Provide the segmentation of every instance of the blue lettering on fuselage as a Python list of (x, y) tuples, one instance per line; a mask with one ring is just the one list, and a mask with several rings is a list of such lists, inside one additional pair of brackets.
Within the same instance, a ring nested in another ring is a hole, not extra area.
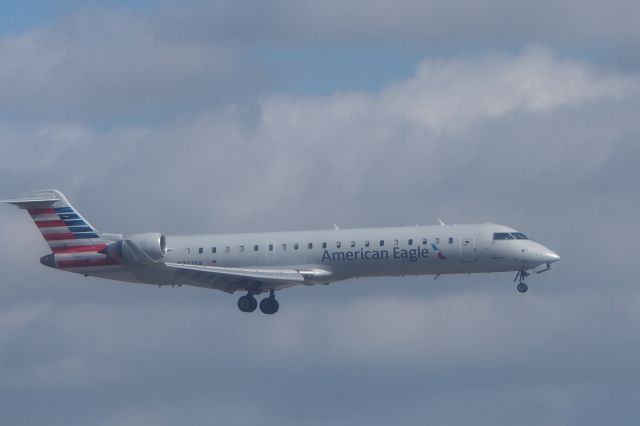
[(322, 257), (322, 262), (355, 262), (377, 260), (384, 260), (389, 259), (391, 254), (393, 259), (403, 259), (411, 262), (415, 262), (422, 258), (427, 258), (429, 252), (427, 248), (420, 248), (402, 249), (398, 247), (394, 247), (391, 253), (387, 250), (366, 250), (362, 247), (360, 250), (346, 251), (337, 251), (329, 252), (328, 250), (324, 250)]
[(420, 248), (402, 249), (398, 247), (394, 247), (393, 251), (393, 255), (394, 259), (405, 259), (411, 262), (415, 262), (422, 258), (428, 258), (428, 248)]

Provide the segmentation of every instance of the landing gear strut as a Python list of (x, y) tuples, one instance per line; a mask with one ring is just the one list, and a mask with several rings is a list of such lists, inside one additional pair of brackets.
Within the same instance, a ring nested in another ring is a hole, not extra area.
[(518, 272), (512, 282), (516, 282), (516, 280), (520, 279), (518, 282), (518, 286), (516, 287), (520, 293), (526, 293), (528, 289), (529, 291), (529, 287), (524, 281), (524, 279), (531, 275), (526, 269), (522, 268)]
[(252, 312), (256, 309), (258, 304), (255, 298), (251, 292), (248, 292), (247, 295), (240, 297), (238, 301), (238, 308), (243, 312)]
[(530, 275), (529, 271), (528, 273), (524, 268), (520, 270), (519, 270), (515, 278), (514, 277), (514, 282), (519, 279), (517, 287), (518, 292), (522, 293), (526, 293), (528, 290), (528, 286), (524, 281), (526, 277)]
[(268, 314), (270, 315), (274, 314), (278, 311), (279, 307), (279, 303), (275, 298), (274, 291), (272, 288), (270, 291), (270, 295), (262, 300), (261, 299), (260, 305), (260, 309), (264, 314)]

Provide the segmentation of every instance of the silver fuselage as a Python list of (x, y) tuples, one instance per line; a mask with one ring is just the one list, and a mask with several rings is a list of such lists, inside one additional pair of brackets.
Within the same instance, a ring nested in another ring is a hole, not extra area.
[[(496, 241), (492, 238), (496, 232), (515, 232), (513, 228), (492, 224), (421, 226), (277, 232), (175, 236), (167, 236), (167, 262), (181, 264), (226, 267), (293, 268), (297, 270), (323, 271), (308, 278), (308, 284), (325, 283), (360, 277), (481, 273), (529, 270), (560, 259), (553, 251), (530, 239), (516, 239)], [(175, 278), (166, 278), (156, 270), (116, 265), (99, 270), (93, 269), (86, 271), (79, 269), (72, 271), (112, 279), (159, 284), (176, 284)]]

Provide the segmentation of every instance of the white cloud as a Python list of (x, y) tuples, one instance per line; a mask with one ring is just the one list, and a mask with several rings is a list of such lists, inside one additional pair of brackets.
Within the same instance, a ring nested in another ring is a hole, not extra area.
[(60, 122), (40, 123), (24, 123), (0, 122), (0, 131), (3, 150), (3, 154), (0, 158), (0, 169), (12, 173), (18, 173), (28, 168), (41, 169), (48, 169), (57, 167), (76, 150), (86, 147), (90, 147), (94, 144), (95, 136), (84, 126), (77, 124)]
[(180, 110), (186, 112), (198, 107), (218, 105), (220, 99), (254, 90), (261, 85), (258, 71), (248, 65), (242, 52), (227, 45), (211, 42), (204, 44), (191, 41), (169, 41), (164, 30), (148, 18), (105, 10), (85, 10), (70, 15), (54, 24), (15, 35), (0, 37), (0, 56), (11, 59), (0, 62), (0, 116), (21, 120), (89, 120), (109, 124), (114, 121), (152, 120)]
[[(377, 93), (340, 93), (324, 97), (279, 95), (264, 97), (256, 111), (241, 106), (203, 113), (190, 120), (173, 121), (158, 127), (123, 127), (100, 133), (84, 125), (59, 123), (20, 125), (3, 123), (7, 146), (0, 167), (5, 173), (24, 174), (46, 170), (46, 178), (73, 195), (83, 192), (97, 201), (107, 196), (119, 202), (101, 208), (98, 214), (125, 214), (116, 205), (136, 198), (141, 186), (149, 197), (151, 212), (194, 202), (190, 192), (195, 188), (205, 192), (196, 200), (201, 208), (183, 212), (182, 231), (200, 231), (187, 224), (205, 220), (202, 208), (211, 212), (210, 223), (252, 223), (258, 211), (269, 217), (265, 224), (284, 226), (271, 218), (285, 207), (302, 205), (326, 222), (336, 219), (333, 204), (343, 202), (369, 207), (385, 205), (377, 194), (398, 198), (408, 209), (423, 206), (422, 196), (437, 200), (444, 184), (456, 185), (455, 194), (498, 200), (497, 188), (506, 194), (547, 192), (547, 188), (571, 190), (606, 168), (615, 150), (630, 143), (629, 136), (638, 131), (629, 105), (638, 104), (640, 76), (608, 72), (579, 61), (560, 58), (542, 48), (530, 48), (516, 55), (492, 54), (424, 61), (414, 76), (392, 84)], [(58, 173), (68, 164), (73, 164), (74, 173)], [(167, 206), (167, 192), (177, 201)], [(123, 217), (116, 221), (132, 223)]]
[(640, 80), (638, 76), (610, 75), (600, 75), (582, 62), (556, 58), (548, 50), (540, 48), (529, 48), (516, 57), (500, 54), (488, 55), (472, 59), (465, 57), (440, 61), (424, 61), (414, 77), (385, 89), (378, 100), (383, 108), (425, 124), (437, 130), (448, 130), (467, 127), (473, 120), (499, 118), (511, 112), (519, 110), (536, 113), (549, 113), (558, 108), (576, 106), (591, 100), (605, 100), (609, 98), (620, 98), (636, 94), (640, 91)]
[[(89, 120), (105, 125), (126, 122), (156, 122), (181, 115), (190, 116), (207, 109), (263, 91), (278, 78), (277, 73), (252, 53), (252, 49), (320, 46), (409, 47), (425, 52), (442, 51), (441, 45), (454, 46), (471, 36), (480, 47), (492, 46), (496, 40), (510, 39), (508, 46), (521, 46), (535, 41), (557, 46), (583, 44), (595, 39), (608, 45), (632, 44), (640, 38), (632, 13), (637, 7), (634, 2), (620, 1), (614, 6), (571, 1), (538, 3), (530, 6), (497, 0), (473, 6), (448, 2), (403, 0), (392, 4), (386, 1), (368, 2), (297, 2), (281, 1), (265, 5), (260, 2), (226, 4), (218, 2), (195, 1), (184, 4), (165, 3), (144, 14), (104, 9), (87, 8), (70, 14), (48, 25), (19, 34), (6, 35), (0, 38), (0, 56), (11, 59), (0, 62), (0, 115), (15, 120)], [(523, 62), (518, 69), (506, 59), (513, 80), (509, 90), (527, 97), (527, 107), (541, 108), (563, 96), (584, 95), (582, 84), (591, 76), (569, 74), (574, 83), (548, 88), (548, 80), (537, 81), (546, 64), (532, 56), (532, 65), (539, 67), (530, 71)], [(448, 72), (461, 72), (455, 60), (429, 63), (418, 71), (433, 74), (429, 84), (437, 84), (439, 78), (449, 79)], [(460, 107), (456, 100), (471, 99), (464, 95), (468, 85), (478, 89), (471, 80), (453, 88), (456, 98), (447, 98), (452, 104), (441, 104), (442, 109)], [(500, 63), (491, 59), (475, 73), (476, 78), (493, 79), (491, 72), (507, 72), (493, 67)], [(483, 106), (498, 114), (507, 106), (499, 98)], [(581, 72), (569, 62), (560, 70), (555, 60), (549, 72)], [(404, 82), (404, 89), (412, 92), (423, 79)], [(598, 17), (607, 17), (605, 25), (594, 25)], [(422, 103), (410, 104), (423, 112)], [(440, 116), (431, 111), (432, 121)]]

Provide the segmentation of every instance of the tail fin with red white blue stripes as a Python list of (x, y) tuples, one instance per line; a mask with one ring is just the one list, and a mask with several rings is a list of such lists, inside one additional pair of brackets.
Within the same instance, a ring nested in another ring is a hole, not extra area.
[(27, 192), (13, 199), (3, 201), (14, 205), (27, 211), (43, 236), (53, 253), (71, 253), (96, 252), (105, 248), (107, 241), (102, 238), (100, 233), (70, 204), (62, 192), (52, 189), (46, 189)]

